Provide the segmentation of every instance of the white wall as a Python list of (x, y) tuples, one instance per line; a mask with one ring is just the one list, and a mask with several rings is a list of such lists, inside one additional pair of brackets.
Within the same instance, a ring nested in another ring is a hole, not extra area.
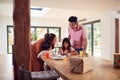
[(1, 43), (0, 48), (0, 54), (6, 54), (7, 52), (7, 25), (12, 25), (13, 24), (12, 19), (11, 17), (6, 17), (0, 16), (0, 45)]
[(114, 30), (112, 33), (112, 27), (115, 27), (113, 26), (114, 22), (112, 22), (111, 14), (110, 13), (106, 13), (106, 15), (103, 15), (101, 21), (101, 34), (102, 32), (101, 37), (101, 57), (105, 59), (112, 60), (112, 58), (111, 54), (113, 54), (112, 47), (114, 47), (110, 45), (112, 45), (112, 41), (114, 38), (112, 37), (115, 37), (111, 34), (114, 34)]

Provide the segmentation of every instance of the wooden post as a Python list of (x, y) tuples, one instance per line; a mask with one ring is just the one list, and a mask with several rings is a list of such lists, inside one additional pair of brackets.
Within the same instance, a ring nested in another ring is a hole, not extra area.
[(117, 17), (115, 20), (115, 53), (119, 53), (119, 19)]
[(14, 8), (13, 14), (14, 30), (14, 80), (21, 80), (21, 77), (19, 67), (21, 64), (24, 64), (26, 69), (30, 68), (29, 67), (30, 49), (30, 0), (13, 0), (14, 4), (13, 2), (13, 10)]

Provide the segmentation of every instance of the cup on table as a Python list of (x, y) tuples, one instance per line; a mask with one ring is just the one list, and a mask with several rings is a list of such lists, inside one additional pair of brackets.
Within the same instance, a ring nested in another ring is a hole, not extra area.
[(83, 51), (80, 51), (79, 54), (79, 56), (83, 56)]
[(49, 58), (50, 56), (48, 52), (46, 52), (45, 55), (46, 58)]
[(68, 56), (67, 58), (66, 56), (63, 60), (64, 62), (68, 62), (69, 60)]

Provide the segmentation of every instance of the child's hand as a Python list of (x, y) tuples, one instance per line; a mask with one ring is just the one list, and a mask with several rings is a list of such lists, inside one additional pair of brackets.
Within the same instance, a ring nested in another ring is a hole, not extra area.
[(79, 53), (75, 51), (74, 51), (70, 54), (73, 55), (77, 55)]

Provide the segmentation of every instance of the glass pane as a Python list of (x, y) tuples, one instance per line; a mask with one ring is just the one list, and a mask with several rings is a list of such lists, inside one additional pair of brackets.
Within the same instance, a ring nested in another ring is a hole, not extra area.
[(56, 36), (58, 41), (59, 39), (59, 28), (49, 28), (49, 33), (54, 33)]
[(36, 37), (37, 35), (37, 40), (41, 39), (39, 38), (44, 38), (44, 36), (47, 32), (47, 28), (36, 28), (36, 35), (37, 33)]
[(31, 28), (31, 41), (36, 41), (37, 39), (36, 32), (36, 28)]
[(99, 23), (95, 23), (93, 24), (94, 30), (94, 56), (100, 56), (101, 50), (101, 34), (100, 30), (101, 32), (100, 27), (100, 21)]
[(8, 27), (8, 53), (12, 53), (12, 51), (13, 39), (14, 35), (13, 37), (13, 27)]
[(57, 42), (53, 51), (54, 52), (56, 53), (56, 51), (57, 53), (59, 49), (57, 48), (58, 46), (59, 41), (58, 43), (59, 40), (59, 35), (60, 35), (59, 31), (60, 33), (59, 28), (49, 28), (49, 33), (54, 33), (55, 34), (57, 38)]
[(85, 30), (86, 28), (87, 36), (87, 40), (88, 44), (87, 47), (87, 51), (86, 52), (91, 55), (92, 55), (92, 51), (91, 44), (92, 46), (91, 41), (91, 24), (86, 24), (88, 25), (84, 25)]

